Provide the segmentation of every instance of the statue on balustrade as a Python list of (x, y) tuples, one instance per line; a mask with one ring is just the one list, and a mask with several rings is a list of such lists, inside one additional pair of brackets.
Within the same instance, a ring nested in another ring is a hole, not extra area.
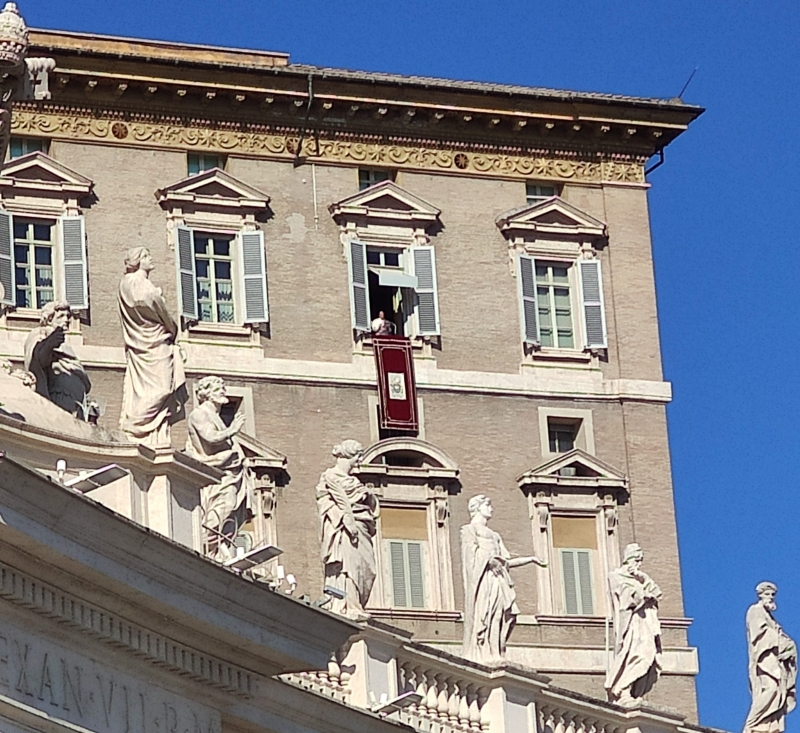
[(516, 594), (509, 569), (533, 563), (546, 568), (546, 563), (535, 556), (513, 557), (506, 548), (499, 534), (488, 527), (488, 520), (492, 518), (493, 509), (489, 498), (481, 494), (470, 499), (468, 506), (471, 522), (461, 528), (462, 563), (465, 601), (462, 656), (485, 665), (495, 665), (504, 661), (507, 643), (515, 624), (519, 609), (516, 603)]
[(153, 262), (149, 249), (137, 247), (128, 251), (125, 261), (126, 272), (119, 285), (118, 302), (124, 338), (127, 365), (124, 380), (120, 427), (132, 440), (149, 445), (170, 445), (170, 425), (183, 417), (186, 395), (183, 361), (176, 341), (178, 326), (170, 314), (161, 290), (149, 280)]
[(334, 597), (330, 607), (332, 611), (361, 621), (368, 618), (364, 608), (370, 595), (376, 575), (376, 559), (373, 541), (376, 531), (376, 521), (379, 511), (377, 497), (352, 473), (363, 452), (363, 446), (355, 440), (346, 440), (332, 449), (337, 464), (323, 472), (316, 490), (316, 497), (321, 523), (321, 549), (325, 575), (325, 584), (343, 591), (345, 597), (341, 599)]
[(189, 414), (186, 452), (203, 463), (223, 471), (224, 475), (220, 483), (207, 486), (202, 490), (201, 497), (206, 554), (222, 562), (235, 554), (234, 543), (247, 512), (253, 505), (255, 478), (236, 436), (244, 426), (245, 416), (238, 411), (228, 427), (220, 416), (221, 407), (228, 402), (224, 381), (220, 377), (208, 376), (199, 381), (196, 392), (198, 406)]
[(662, 594), (660, 588), (641, 568), (644, 556), (640, 546), (635, 543), (626, 546), (624, 550), (623, 565), (609, 573), (609, 588), (612, 604), (615, 643), (613, 662), (607, 674), (605, 685), (609, 700), (624, 705), (634, 704), (650, 691), (659, 678), (661, 667), (661, 631), (658, 616), (658, 607)]
[(794, 642), (774, 619), (773, 614), (776, 609), (775, 598), (778, 586), (770, 582), (762, 582), (755, 588), (759, 600), (748, 609), (746, 616), (746, 625), (749, 654), (749, 678), (752, 702), (743, 733), (781, 733), (785, 728), (785, 716), (796, 707), (797, 650)]
[(71, 414), (83, 420), (88, 420), (90, 416), (86, 397), (91, 388), (91, 382), (83, 366), (72, 349), (65, 341), (71, 313), (69, 304), (65, 301), (56, 301), (45, 304), (41, 312), (39, 327), (33, 329), (27, 336), (24, 347), (24, 368), (34, 376), (36, 392)]

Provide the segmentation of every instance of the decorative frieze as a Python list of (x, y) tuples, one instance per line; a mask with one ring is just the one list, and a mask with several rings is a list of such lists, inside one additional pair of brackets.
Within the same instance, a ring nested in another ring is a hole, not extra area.
[(0, 597), (47, 617), (66, 624), (90, 635), (118, 649), (123, 649), (158, 666), (219, 689), (248, 698), (255, 694), (257, 679), (252, 673), (222, 661), (139, 626), (30, 577), (0, 563)]
[(394, 141), (390, 138), (357, 140), (331, 137), (306, 137), (301, 141), (296, 133), (262, 127), (254, 131), (251, 126), (220, 123), (216, 126), (203, 126), (193, 122), (184, 124), (172, 118), (168, 120), (121, 120), (115, 113), (93, 115), (83, 110), (72, 112), (63, 108), (56, 111), (38, 111), (17, 108), (14, 113), (11, 130), (18, 135), (36, 135), (58, 139), (216, 152), (283, 160), (295, 159), (301, 143), (301, 156), (310, 162), (395, 167), (434, 172), (484, 176), (598, 183), (609, 182), (641, 184), (645, 182), (643, 162), (627, 160), (589, 160), (567, 157), (548, 156), (540, 152), (521, 149), (511, 152), (486, 152), (477, 146), (437, 144), (423, 145), (406, 140)]

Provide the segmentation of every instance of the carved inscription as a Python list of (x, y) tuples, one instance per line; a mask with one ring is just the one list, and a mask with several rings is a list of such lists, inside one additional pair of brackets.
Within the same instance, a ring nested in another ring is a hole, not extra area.
[(58, 718), (101, 733), (221, 733), (221, 721), (218, 711), (101, 664), (83, 655), (7, 624), (0, 623), (0, 694), (40, 710), (51, 718)]

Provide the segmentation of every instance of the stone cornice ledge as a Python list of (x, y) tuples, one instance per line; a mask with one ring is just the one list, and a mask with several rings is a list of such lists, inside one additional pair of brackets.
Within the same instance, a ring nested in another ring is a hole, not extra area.
[[(624, 400), (666, 404), (672, 400), (671, 384), (665, 381), (630, 379), (605, 379), (600, 371), (595, 369), (563, 367), (521, 368), (518, 373), (467, 371), (439, 369), (433, 360), (421, 360), (415, 364), (418, 389), (422, 392), (450, 392), (567, 398), (580, 398), (604, 401)], [(231, 377), (283, 383), (362, 387), (373, 389), (376, 382), (374, 359), (355, 355), (351, 362), (329, 362), (265, 357), (260, 349), (236, 349), (236, 359), (231, 358), (231, 347), (185, 343), (184, 347), (188, 355), (186, 370), (188, 375), (198, 377), (216, 373)], [(74, 345), (76, 353), (86, 366), (124, 370), (125, 363), (123, 347), (88, 345)], [(22, 344), (3, 339), (0, 343), (0, 356), (22, 359)]]
[[(5, 457), (0, 460), (0, 540), (4, 565), (37, 578), (32, 586), (9, 579), (6, 591), (13, 598), (22, 593), (22, 603), (33, 587), (48, 587), (49, 594), (35, 596), (44, 613), (78, 614), (77, 620), (98, 637), (170, 664), (175, 655), (201, 648), (204, 656), (261, 676), (326, 667), (330, 654), (359, 629), (355, 624), (253, 583), (153, 532)], [(146, 619), (147, 629), (132, 622)], [(84, 610), (74, 611), (76, 599)]]

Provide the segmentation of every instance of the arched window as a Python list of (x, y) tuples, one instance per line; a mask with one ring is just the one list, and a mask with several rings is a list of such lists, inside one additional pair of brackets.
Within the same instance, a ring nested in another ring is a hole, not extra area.
[(397, 437), (381, 441), (368, 448), (357, 471), (361, 480), (373, 487), (379, 498), (381, 510), (376, 539), (378, 575), (369, 604), (372, 616), (422, 617), (449, 612), (457, 616), (454, 603), (449, 524), (449, 496), (460, 491), (459, 470), (456, 464), (444, 451), (425, 441), (409, 437)]

